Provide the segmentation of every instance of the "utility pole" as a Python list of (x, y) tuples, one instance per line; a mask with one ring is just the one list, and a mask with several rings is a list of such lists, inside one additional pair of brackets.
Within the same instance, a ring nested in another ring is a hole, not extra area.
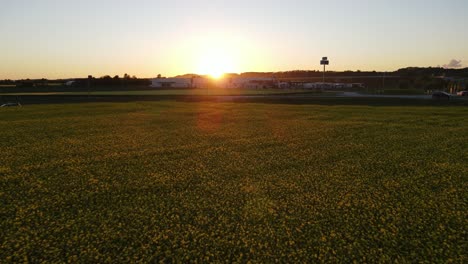
[(326, 65), (329, 65), (329, 61), (327, 57), (322, 57), (322, 60), (320, 62), (321, 66), (322, 64), (324, 69), (323, 72), (323, 84), (325, 83), (325, 79)]
[(325, 83), (325, 79), (326, 65), (323, 65), (323, 81), (321, 82)]

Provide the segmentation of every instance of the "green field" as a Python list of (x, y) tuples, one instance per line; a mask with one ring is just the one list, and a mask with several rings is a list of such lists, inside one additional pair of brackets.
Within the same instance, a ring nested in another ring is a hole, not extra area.
[(135, 102), (127, 103), (44, 105), (0, 109), (0, 171), (1, 235), (0, 262), (62, 262), (104, 263), (164, 261), (235, 262), (353, 262), (364, 263), (387, 262), (467, 262), (468, 140), (468, 108), (461, 106), (337, 106), (230, 103)]

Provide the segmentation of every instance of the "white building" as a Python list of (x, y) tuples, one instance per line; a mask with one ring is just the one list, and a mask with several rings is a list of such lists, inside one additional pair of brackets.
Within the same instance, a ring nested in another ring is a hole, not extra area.
[(191, 80), (193, 79), (187, 78), (155, 78), (151, 80), (151, 87), (158, 88), (191, 88)]
[(275, 88), (279, 86), (275, 79), (271, 78), (252, 78), (230, 77), (215, 79), (207, 77), (200, 77), (184, 78), (155, 78), (151, 80), (151, 87), (158, 88), (206, 88), (210, 87), (227, 88), (235, 88), (258, 89)]
[(234, 78), (228, 79), (227, 88), (237, 88), (256, 89), (278, 88), (278, 82), (273, 78), (254, 78), (256, 77), (248, 78), (244, 78), (238, 77), (240, 78)]

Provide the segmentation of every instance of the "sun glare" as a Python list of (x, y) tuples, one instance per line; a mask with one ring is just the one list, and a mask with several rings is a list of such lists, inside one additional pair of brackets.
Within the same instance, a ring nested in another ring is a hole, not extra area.
[(198, 73), (205, 74), (217, 79), (222, 77), (226, 73), (230, 73), (237, 72), (236, 64), (232, 55), (227, 51), (218, 48), (214, 48), (205, 51), (200, 57), (199, 60)]

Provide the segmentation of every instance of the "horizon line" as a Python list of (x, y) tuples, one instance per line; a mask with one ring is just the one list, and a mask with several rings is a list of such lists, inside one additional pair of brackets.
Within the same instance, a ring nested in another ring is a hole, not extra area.
[[(448, 68), (440, 66), (429, 66), (425, 67), (421, 66), (407, 66), (409, 67), (400, 68), (396, 70), (389, 70), (385, 71), (377, 70), (343, 70), (339, 71), (335, 70), (328, 70), (325, 72), (332, 73), (341, 73), (350, 72), (357, 73), (361, 72), (376, 73), (393, 73), (405, 69), (412, 69), (416, 68), (427, 69), (459, 70), (463, 70), (468, 69), (468, 67), (452, 68)], [(296, 70), (272, 71), (247, 71), (238, 73), (228, 72), (222, 74), (224, 75), (231, 75), (254, 74), (267, 74), (269, 73), (274, 74), (278, 73), (299, 72), (324, 72), (316, 69), (312, 70), (308, 69), (294, 69)], [(0, 81), (11, 80), (9, 81), (30, 80), (64, 80), (77, 79), (88, 78), (87, 77), (60, 77), (56, 78), (42, 77), (37, 77), (15, 78), (13, 79), (9, 78), (0, 78)], [(186, 73), (167, 76), (162, 75), (164, 74), (159, 74), (164, 78), (176, 78), (176, 77), (192, 75), (197, 76), (210, 76), (210, 74)], [(125, 72), (122, 76), (118, 74), (114, 75), (110, 74), (98, 75), (87, 74), (95, 78), (100, 78), (109, 76), (113, 79), (116, 75), (120, 78), (124, 78)], [(140, 79), (148, 79), (157, 78), (158, 74), (154, 76), (149, 76), (139, 77), (135, 75), (129, 75), (134, 76)]]

